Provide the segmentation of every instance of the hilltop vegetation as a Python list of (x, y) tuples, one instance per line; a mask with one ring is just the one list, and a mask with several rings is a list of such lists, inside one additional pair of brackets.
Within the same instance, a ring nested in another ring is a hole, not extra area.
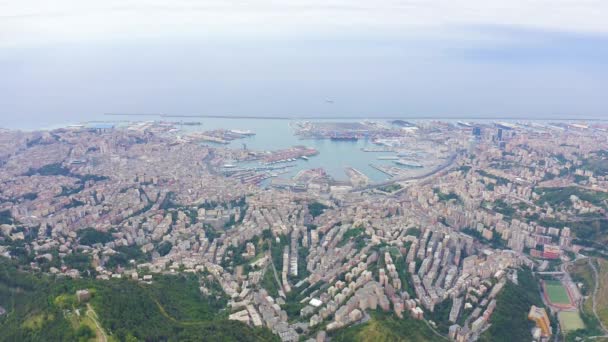
[(5, 211), (0, 211), (0, 224), (13, 224), (14, 222), (14, 221), (11, 214), (9, 210), (3, 210)]
[(596, 258), (595, 260), (597, 265), (598, 275), (599, 276), (598, 283), (599, 286), (596, 298), (597, 300), (597, 312), (601, 321), (602, 321), (605, 326), (608, 326), (608, 260), (601, 258)]
[(370, 312), (371, 318), (367, 322), (341, 329), (331, 335), (332, 341), (341, 342), (383, 342), (396, 341), (409, 342), (432, 341), (440, 341), (445, 340), (434, 334), (432, 330), (422, 321), (413, 319), (407, 316), (403, 319), (400, 319), (394, 315), (379, 310)]
[(608, 150), (600, 150), (591, 153), (588, 157), (584, 159), (582, 165), (581, 164), (582, 169), (588, 170), (593, 172), (597, 176), (604, 176), (608, 175), (608, 159), (605, 158), (608, 157)]
[(543, 226), (560, 228), (569, 227), (574, 234), (575, 239), (572, 241), (583, 246), (595, 248), (599, 250), (606, 250), (606, 243), (608, 243), (608, 219), (592, 217), (582, 221), (539, 220), (538, 223)]
[(213, 281), (204, 280), (204, 285), (211, 290), (211, 296), (203, 296), (198, 289), (200, 284), (196, 275), (157, 276), (151, 285), (129, 280), (117, 280), (103, 281), (87, 279), (70, 279), (31, 274), (18, 271), (13, 263), (5, 259), (0, 259), (0, 305), (7, 309), (7, 314), (0, 318), (0, 341), (68, 341), (87, 340), (95, 334), (91, 328), (73, 324), (71, 312), (78, 308), (82, 314), (87, 309), (75, 301), (74, 294), (78, 289), (89, 289), (94, 295), (90, 303), (98, 315), (101, 324), (111, 340), (126, 341), (193, 341), (205, 336), (206, 341), (274, 341), (278, 338), (266, 329), (253, 329), (239, 322), (225, 320), (227, 312), (221, 310), (225, 305), (225, 299)]
[(531, 305), (544, 306), (540, 297), (539, 281), (534, 276), (530, 269), (525, 268), (522, 270), (518, 270), (518, 285), (508, 281), (504, 288), (497, 297), (497, 306), (490, 320), (491, 325), (489, 329), (481, 336), (480, 341), (494, 342), (501, 341), (509, 342), (514, 341), (532, 341), (531, 329), (535, 324), (526, 318), (531, 306)]
[(314, 217), (320, 216), (328, 207), (325, 205), (319, 202), (313, 202), (308, 205), (308, 209), (311, 215)]
[[(541, 219), (537, 221), (541, 226), (561, 228), (569, 227), (572, 231), (575, 238), (573, 242), (584, 246), (606, 251), (606, 243), (608, 243), (608, 220), (601, 213), (584, 213), (571, 220), (555, 220)], [(581, 200), (588, 202), (595, 206), (608, 210), (608, 194), (600, 191), (594, 191), (576, 187), (565, 187), (561, 188), (537, 188), (533, 191), (540, 196), (536, 201), (537, 205), (560, 209), (567, 209), (572, 207), (573, 203), (570, 197), (574, 195)]]
[(570, 196), (574, 195), (580, 199), (591, 203), (599, 207), (608, 208), (608, 194), (602, 192), (587, 190), (576, 187), (564, 187), (562, 188), (539, 188), (535, 189), (535, 192), (540, 195), (539, 199), (536, 201), (538, 205), (544, 205), (546, 204), (552, 207), (568, 207), (572, 206), (572, 201), (570, 200)]
[(104, 232), (97, 230), (93, 228), (86, 228), (77, 232), (80, 244), (90, 246), (99, 243), (103, 244), (112, 241), (113, 239), (111, 232)]

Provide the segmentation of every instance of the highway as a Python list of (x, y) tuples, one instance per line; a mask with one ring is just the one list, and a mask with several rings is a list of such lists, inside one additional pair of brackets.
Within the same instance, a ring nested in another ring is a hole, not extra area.
[(355, 192), (368, 190), (384, 186), (393, 184), (399, 182), (415, 180), (422, 179), (426, 178), (446, 169), (452, 165), (460, 153), (461, 154), (464, 150), (458, 150), (447, 159), (446, 162), (429, 172), (418, 176), (401, 177), (397, 177), (384, 182), (376, 183), (372, 184), (362, 187), (352, 189), (351, 192)]

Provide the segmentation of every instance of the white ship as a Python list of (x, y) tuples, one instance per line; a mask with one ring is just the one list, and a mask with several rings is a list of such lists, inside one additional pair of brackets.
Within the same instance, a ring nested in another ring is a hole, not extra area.
[(230, 130), (230, 132), (241, 135), (250, 136), (256, 135), (255, 134), (255, 133), (249, 130), (244, 130), (232, 129), (234, 130)]

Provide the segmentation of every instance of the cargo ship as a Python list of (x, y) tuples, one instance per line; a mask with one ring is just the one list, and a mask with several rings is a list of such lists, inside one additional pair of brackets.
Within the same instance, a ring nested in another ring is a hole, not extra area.
[(331, 135), (330, 140), (335, 141), (358, 141), (358, 137), (354, 136), (332, 136)]

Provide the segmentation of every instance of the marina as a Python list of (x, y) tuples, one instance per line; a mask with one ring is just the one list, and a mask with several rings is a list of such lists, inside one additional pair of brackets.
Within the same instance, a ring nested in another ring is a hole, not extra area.
[(375, 165), (373, 164), (369, 164), (369, 166), (383, 173), (390, 178), (394, 177), (393, 176), (389, 171), (388, 169), (382, 166)]
[[(403, 168), (403, 171), (414, 171), (414, 165), (399, 165), (395, 163), (401, 158), (416, 161), (427, 157), (420, 152), (418, 147), (412, 146), (412, 150), (379, 144), (391, 140), (391, 132), (386, 139), (372, 139), (365, 137), (365, 131), (386, 132), (389, 123), (374, 121), (351, 122), (338, 120), (320, 120), (316, 123), (286, 119), (220, 118), (196, 118), (201, 125), (174, 125), (172, 129), (166, 128), (170, 133), (176, 135), (179, 140), (196, 142), (214, 147), (239, 150), (250, 155), (236, 160), (225, 161), (218, 165), (221, 172), (245, 169), (251, 172), (271, 172), (276, 173), (280, 170), (266, 170), (261, 167), (290, 165), (281, 171), (281, 177), (294, 177), (299, 171), (320, 168), (324, 169), (329, 177), (337, 181), (349, 181), (350, 177), (345, 171), (345, 167), (351, 167), (362, 173), (370, 183), (387, 181), (391, 176), (384, 168)], [(139, 126), (141, 122), (142, 116), (122, 116), (122, 120), (106, 123), (116, 126), (134, 126), (140, 129), (149, 129), (149, 124)], [(297, 135), (298, 131), (308, 131), (314, 127), (327, 130), (325, 137), (313, 137)], [(356, 136), (362, 138), (352, 139), (331, 139), (332, 134), (338, 137)], [(149, 121), (150, 125), (157, 121)], [(297, 150), (303, 147), (307, 150)]]
[[(296, 155), (264, 159), (262, 157), (257, 163), (261, 166), (276, 166), (284, 164), (293, 164), (282, 177), (294, 177), (299, 171), (308, 169), (319, 168), (326, 170), (327, 174), (338, 181), (348, 181), (349, 177), (345, 173), (345, 166), (350, 166), (357, 169), (368, 177), (370, 182), (384, 181), (388, 179), (387, 175), (369, 166), (371, 162), (383, 165), (391, 165), (393, 160), (377, 160), (375, 154), (363, 152), (364, 149), (375, 149), (379, 148), (384, 152), (392, 152), (388, 149), (377, 145), (367, 139), (360, 139), (356, 141), (350, 141), (310, 139), (303, 139), (295, 135), (294, 128), (300, 122), (288, 120), (225, 119), (214, 119), (208, 118), (203, 120), (203, 126), (205, 130), (219, 129), (223, 127), (234, 127), (238, 125), (242, 130), (249, 130), (257, 134), (233, 141), (224, 146), (241, 149), (244, 143), (250, 151), (270, 151), (277, 152), (293, 146), (305, 146), (318, 152), (317, 154), (305, 155)], [(201, 130), (201, 127), (181, 127), (184, 132)]]

